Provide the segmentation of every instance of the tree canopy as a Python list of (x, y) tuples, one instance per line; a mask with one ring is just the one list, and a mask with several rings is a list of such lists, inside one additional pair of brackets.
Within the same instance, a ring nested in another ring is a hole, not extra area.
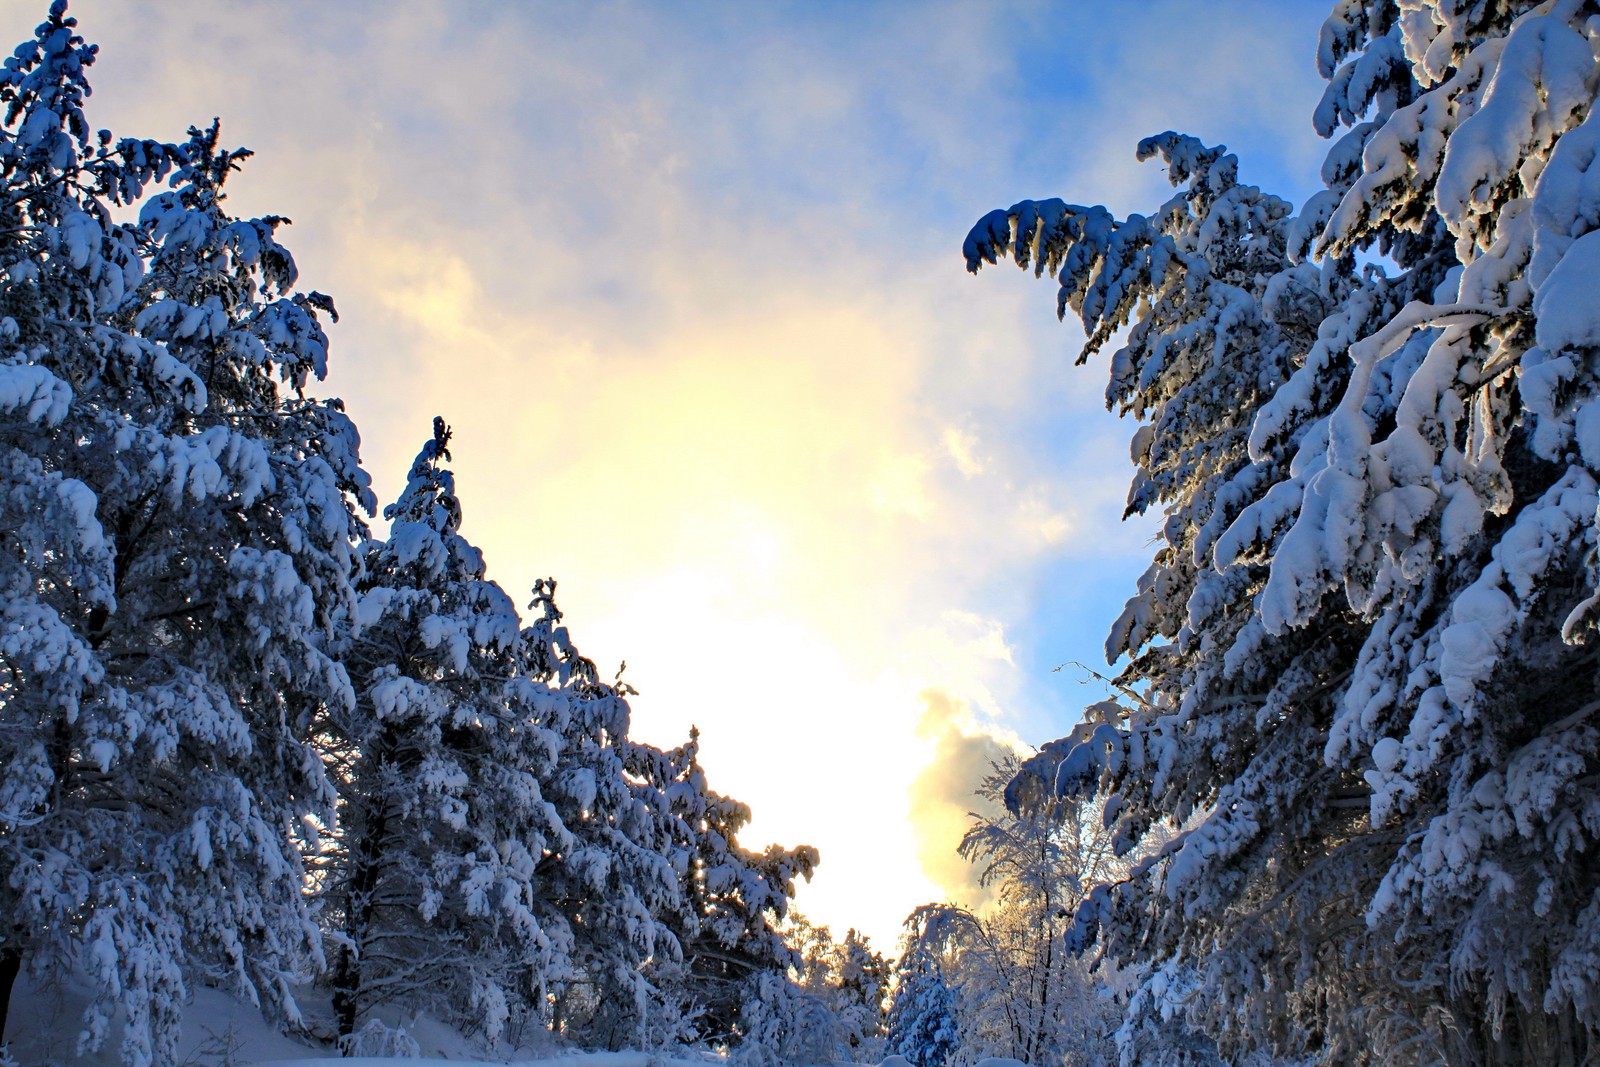
[(1139, 143), (1140, 158), (1161, 156), (1178, 193), (1147, 218), (1040, 200), (985, 215), (964, 245), (969, 270), (1009, 257), (1059, 279), (1058, 309), (1078, 313), (1089, 341), (1080, 362), (1114, 344), (1108, 402), (1139, 419), (1129, 511), (1159, 508), (1166, 519), (1157, 553), (1106, 645), (1139, 700), (1099, 709), (1069, 736), (1046, 745), (1012, 782), (1007, 799), (1024, 810), (1050, 797), (1104, 794), (1124, 851), (1163, 825), (1176, 836), (1077, 910), (1078, 937), (1145, 976), (1130, 1009), (1180, 1012), (1236, 1050), (1260, 1048), (1332, 1062), (1581, 1062), (1600, 1032), (1600, 702), (1595, 701), (1597, 388), (1600, 304), (1595, 288), (1595, 21), (1582, 2), (1453, 4), (1343, 0), (1323, 26), (1317, 57), (1328, 85), (1314, 122), (1332, 140), (1319, 191), (1299, 210), (1238, 181), (1234, 156), (1172, 132)]

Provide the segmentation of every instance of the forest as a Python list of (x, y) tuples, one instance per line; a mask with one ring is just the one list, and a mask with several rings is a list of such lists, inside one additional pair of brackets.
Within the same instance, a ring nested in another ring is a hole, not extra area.
[(1106, 366), (1105, 405), (1129, 426), (1133, 472), (1124, 514), (1157, 520), (1147, 568), (1108, 627), (1105, 690), (1060, 737), (988, 762), (957, 849), (987, 896), (917, 906), (891, 946), (808, 919), (793, 904), (827, 854), (805, 843), (751, 844), (752, 807), (712, 787), (697, 729), (669, 748), (636, 737), (632, 684), (580, 652), (550, 577), (513, 592), (492, 580), (452, 467), (475, 413), (446, 411), (422, 427), (398, 497), (379, 501), (345, 402), (325, 395), (335, 299), (302, 283), (280, 216), (234, 217), (227, 192), (253, 159), (213, 120), (170, 142), (116, 134), (92, 124), (93, 34), (56, 1), (0, 69), (0, 1031), (0, 1066), (441, 1060), (649, 1065), (962, 1067), (1594, 1064), (1600, 1054), (1600, 87), (1600, 6), (1589, 0), (1338, 0), (1306, 52), (1327, 84), (1311, 121), (1328, 144), (1315, 191), (1299, 205), (1241, 180), (1238, 156), (1180, 131), (1129, 139), (1173, 191), (1145, 215), (1040, 198), (989, 211), (948, 243), (974, 275), (1006, 261), (1056, 283), (1056, 314), (1082, 325), (1081, 365)]

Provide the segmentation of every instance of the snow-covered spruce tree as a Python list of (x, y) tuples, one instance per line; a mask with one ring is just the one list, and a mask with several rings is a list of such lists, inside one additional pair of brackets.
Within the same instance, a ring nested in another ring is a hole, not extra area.
[(851, 928), (840, 943), (841, 956), (835, 1012), (839, 1019), (847, 1057), (856, 1062), (873, 1062), (882, 1059), (887, 1020), (887, 1004), (892, 967), (891, 962), (871, 947), (868, 937)]
[[(791, 907), (779, 929), (784, 942), (794, 952), (794, 961), (783, 982), (765, 973), (758, 975), (752, 991), (745, 994), (738, 1028), (746, 1044), (762, 1041), (761, 1032), (783, 1031), (786, 1027), (804, 1033), (804, 1054), (794, 1059), (800, 1049), (790, 1048), (788, 1057), (795, 1062), (821, 1062), (840, 1058), (847, 1044), (836, 1007), (842, 960), (841, 946), (828, 926), (815, 924)], [(765, 1051), (772, 1052), (778, 1048), (769, 1044)]]
[(933, 941), (923, 935), (923, 924), (916, 922), (922, 908), (907, 921), (907, 931), (901, 954), (895, 964), (892, 999), (888, 1008), (886, 1050), (888, 1054), (902, 1056), (915, 1067), (943, 1067), (959, 1046), (961, 1039), (955, 995), (945, 977), (942, 956)]
[[(45, 978), (83, 969), (96, 988), (79, 1045), (103, 1044), (114, 1013), (123, 1013), (121, 1054), (128, 1063), (172, 1062), (186, 983), (196, 977), (231, 988), (281, 1017), (296, 1017), (290, 986), (320, 964), (320, 945), (304, 904), (298, 840), (333, 809), (320, 758), (305, 741), (311, 720), (350, 701), (348, 679), (325, 651), (336, 612), (349, 605), (352, 539), (360, 531), (347, 494), (364, 495), (353, 428), (335, 406), (302, 399), (300, 387), (323, 371), (327, 344), (316, 318), (323, 299), (294, 293), (294, 262), (272, 236), (279, 219), (231, 220), (221, 208), (223, 182), (243, 153), (218, 153), (213, 133), (196, 133), (184, 147), (91, 137), (82, 109), (93, 54), (58, 1), (34, 38), (7, 60), (0, 82), (6, 112), (0, 143), (0, 463), (5, 467), (0, 579), (0, 972), (25, 963)], [(171, 191), (147, 203), (137, 227), (113, 222), (108, 204), (135, 202), (150, 181), (170, 174)]]
[[(1338, 344), (1336, 334), (1319, 340), (1317, 324), (1355, 291), (1348, 264), (1295, 265), (1288, 250), (1296, 236), (1288, 204), (1237, 181), (1237, 159), (1189, 138), (1166, 134), (1140, 143), (1140, 157), (1162, 154), (1179, 193), (1152, 216), (1116, 221), (1103, 209), (1029, 200), (980, 220), (965, 244), (969, 269), (1009, 251), (1025, 266), (1060, 272), (1059, 311), (1079, 310), (1088, 340), (1079, 362), (1093, 356), (1135, 315), (1125, 346), (1114, 354), (1107, 402), (1144, 421), (1132, 443), (1137, 472), (1128, 510), (1164, 506), (1167, 517), (1159, 550), (1108, 640), (1108, 659), (1133, 655), (1130, 681), (1159, 681), (1160, 694), (1125, 711), (1111, 702), (1094, 707), (1083, 732), (1046, 746), (1009, 793), (1010, 804), (1047, 805), (1056, 790), (1056, 761), (1080, 740), (1086, 742), (1064, 766), (1060, 787), (1099, 786), (1110, 747), (1118, 753), (1107, 786), (1117, 852), (1127, 855), (1165, 818), (1181, 822), (1212, 805), (1217, 782), (1243, 774), (1257, 754), (1256, 731), (1285, 717), (1272, 712), (1319, 686), (1330, 642), (1302, 638), (1225, 662), (1240, 635), (1253, 634), (1252, 596), (1268, 570), (1265, 560), (1245, 555), (1219, 570), (1212, 564), (1214, 546), (1241, 510), (1260, 498), (1289, 465), (1282, 446), (1249, 451), (1253, 416), (1283, 387), (1308, 349)], [(1129, 924), (1127, 943), (1107, 940), (1110, 953), (1126, 964), (1160, 941), (1153, 956), (1166, 961), (1202, 926), (1212, 932), (1227, 921), (1214, 913), (1183, 926), (1158, 896), (1148, 899), (1147, 925)], [(1251, 1001), (1258, 971), (1238, 968), (1219, 955), (1218, 986), (1239, 985), (1227, 995), (1257, 1011), (1252, 1023), (1304, 1033), (1285, 1005)], [(1185, 899), (1185, 908), (1226, 913), (1238, 897), (1237, 884), (1218, 894), (1206, 883), (1205, 901)], [(1268, 939), (1247, 953), (1271, 966), (1289, 966)], [(1282, 771), (1269, 762), (1249, 772), (1276, 790)], [(1316, 762), (1284, 736), (1274, 752)], [(1287, 722), (1287, 732), (1316, 729), (1305, 717)], [(1030, 798), (1027, 784), (1042, 779), (1049, 787)], [(1301, 823), (1319, 819), (1314, 795)], [(1302, 419), (1288, 426), (1288, 441), (1304, 431)], [(1124, 891), (1129, 899), (1146, 885), (1137, 878)], [(1248, 936), (1261, 942), (1265, 928), (1254, 923)]]
[[(1058, 789), (1107, 788), (1141, 820), (1171, 817), (1185, 833), (1080, 913), (1118, 955), (1148, 966), (1147, 994), (1180, 988), (1184, 1011), (1240, 1039), (1343, 1060), (1580, 1063), (1600, 1032), (1600, 799), (1595, 661), (1596, 358), (1600, 343), (1596, 87), (1596, 13), (1588, 3), (1350, 3), (1325, 24), (1318, 58), (1330, 85), (1315, 119), (1325, 135), (1347, 126), (1324, 165), (1326, 186), (1287, 229), (1287, 264), (1251, 292), (1263, 313), (1289, 277), (1338, 271), (1333, 303), (1290, 378), (1248, 414), (1248, 463), (1256, 484), (1193, 485), (1169, 504), (1169, 536), (1185, 498), (1218, 511), (1217, 537), (1194, 548), (1210, 586), (1254, 564), (1238, 595), (1223, 599), (1146, 585), (1178, 622), (1139, 632), (1140, 606), (1113, 635), (1111, 651), (1140, 650), (1128, 680), (1146, 683), (1146, 705), (1088, 724), (1044, 753), (1031, 780)], [(968, 248), (1017, 247), (1024, 262), (1038, 253), (988, 220)], [(1166, 333), (1159, 304), (1139, 311), (1128, 348), (1138, 351), (1141, 327)], [(1386, 252), (1398, 275), (1348, 267), (1360, 251)], [(1197, 440), (1222, 425), (1202, 406), (1190, 431)], [(1270, 368), (1279, 358), (1261, 344), (1241, 356)], [(1226, 991), (1244, 992), (1242, 1011), (1219, 1012)]]
[(664, 994), (651, 977), (655, 969), (682, 961), (682, 949), (673, 930), (688, 909), (681, 882), (692, 861), (680, 824), (661, 789), (646, 777), (629, 736), (631, 688), (621, 681), (603, 682), (594, 663), (577, 652), (554, 599), (556, 582), (544, 579), (533, 589), (532, 620), (521, 632), (516, 650), (517, 670), (523, 677), (559, 688), (564, 696), (544, 725), (557, 737), (558, 765), (543, 794), (567, 832), (540, 863), (536, 885), (537, 905), (547, 933), (569, 963), (566, 971), (551, 976), (551, 1028), (581, 1043), (612, 1048), (654, 1046), (681, 1036)]
[(772, 845), (762, 854), (741, 847), (736, 836), (752, 815), (747, 805), (711, 790), (698, 758), (700, 733), (693, 728), (687, 744), (665, 752), (634, 742), (627, 762), (631, 773), (660, 791), (675, 822), (667, 832), (679, 838), (689, 860), (680, 877), (685, 910), (670, 919), (683, 955), (652, 970), (652, 976), (685, 1024), (683, 1040), (699, 1043), (736, 1044), (745, 1037), (740, 1028), (740, 1006), (761, 975), (784, 976), (799, 960), (779, 930), (796, 890), (796, 878), (809, 878), (819, 858), (815, 849), (805, 845), (791, 850)]
[(741, 1067), (787, 1067), (793, 1065), (839, 1062), (837, 1018), (825, 1000), (804, 990), (800, 985), (786, 977), (762, 971), (750, 982), (741, 1007), (739, 1025), (741, 1039), (730, 1060)]
[[(1263, 597), (1266, 620), (1279, 629), (1316, 624), (1312, 601), (1338, 585), (1375, 628), (1356, 661), (1328, 739), (1325, 759), (1364, 768), (1374, 828), (1405, 835), (1365, 916), (1401, 941), (1431, 949), (1461, 1043), (1458, 1058), (1576, 1063), (1600, 1046), (1600, 705), (1596, 700), (1595, 534), (1600, 318), (1596, 287), (1600, 118), (1594, 114), (1600, 21), (1589, 3), (1487, 4), (1482, 9), (1430, 3), (1407, 13), (1344, 4), (1325, 25), (1320, 60), (1331, 81), (1319, 121), (1373, 114), (1358, 174), (1331, 214), (1319, 242), (1325, 256), (1370, 245), (1396, 228), (1451, 251), (1464, 266), (1351, 350), (1351, 381), (1325, 431), (1326, 474), (1311, 478)], [(1349, 72), (1382, 65), (1410, 83), (1399, 95), (1369, 89)]]
[[(792, 910), (778, 931), (791, 951), (787, 990), (772, 979), (783, 975), (765, 970), (742, 993), (746, 1005), (740, 1015), (739, 1033), (745, 1045), (758, 1041), (761, 1028), (804, 1031), (804, 1057), (836, 1061), (874, 1062), (884, 1056), (889, 987), (894, 963), (873, 948), (868, 937), (852, 928), (838, 941), (827, 926), (817, 926)], [(751, 1006), (758, 999), (766, 1001), (756, 1009)], [(791, 1058), (798, 1052), (793, 1046), (786, 1055)]]
[(511, 1017), (539, 1016), (548, 973), (562, 966), (537, 915), (536, 869), (548, 851), (559, 848), (566, 834), (540, 787), (553, 774), (559, 739), (543, 722), (553, 695), (512, 676), (521, 622), (509, 597), (486, 577), (483, 555), (460, 534), (461, 509), (447, 463), (451, 430), (437, 417), (398, 501), (384, 511), (391, 524), (387, 539), (368, 543), (357, 609), (359, 627), (340, 650), (358, 695), (354, 711), (334, 723), (335, 778), (340, 792), (340, 826), (324, 893), (336, 947), (330, 981), (341, 1040), (350, 1040), (366, 1012), (388, 1002), (428, 1010), (495, 1043)]

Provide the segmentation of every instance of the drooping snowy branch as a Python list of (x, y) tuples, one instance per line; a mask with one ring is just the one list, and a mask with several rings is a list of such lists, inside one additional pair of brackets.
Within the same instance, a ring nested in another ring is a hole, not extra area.
[[(1081, 312), (1091, 355), (1120, 335), (1107, 399), (1138, 419), (1132, 507), (1163, 505), (1163, 545), (1107, 643), (1146, 702), (1095, 716), (1071, 736), (1045, 746), (1012, 790), (1016, 804), (1048, 792), (1109, 792), (1131, 842), (1164, 820), (1181, 835), (1082, 914), (1113, 955), (1147, 964), (1150, 984), (1193, 974), (1184, 1010), (1235, 1042), (1336, 1059), (1374, 1054), (1349, 1026), (1382, 1010), (1394, 1047), (1431, 1047), (1448, 1058), (1507, 1041), (1540, 1062), (1575, 1062), (1600, 1027), (1595, 938), (1596, 859), (1600, 852), (1600, 725), (1595, 697), (1597, 384), (1600, 195), (1595, 176), (1596, 15), (1577, 0), (1481, 4), (1344, 0), (1325, 24), (1317, 58), (1329, 86), (1314, 121), (1332, 143), (1318, 192), (1295, 217), (1231, 183), (1226, 157), (1169, 135), (1140, 144), (1141, 157), (1162, 145), (1173, 180), (1190, 188), (1148, 220), (1047, 201), (985, 216), (964, 247), (969, 269), (1004, 255), (1060, 274), (1060, 306)], [(1373, 965), (1386, 944), (1397, 944), (1393, 970)], [(1355, 260), (1383, 254), (1397, 273)]]

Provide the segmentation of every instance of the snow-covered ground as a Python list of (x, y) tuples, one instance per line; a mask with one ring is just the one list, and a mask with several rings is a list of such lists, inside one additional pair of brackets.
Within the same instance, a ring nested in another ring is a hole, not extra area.
[[(506, 1067), (706, 1067), (707, 1063), (716, 1061), (681, 1059), (634, 1051), (614, 1052), (576, 1052), (530, 1060), (496, 1060), (489, 1063)], [(460, 1064), (462, 1060), (441, 1058), (414, 1058), (372, 1057), (338, 1058), (317, 1057), (309, 1059), (266, 1061), (254, 1061), (253, 1067), (303, 1067), (319, 1065), (326, 1067), (381, 1067), (398, 1063), (413, 1065)]]
[[(542, 1030), (500, 1058), (491, 1058), (479, 1045), (430, 1018), (385, 1021), (400, 1028), (402, 1042), (415, 1045), (415, 1055), (403, 1057), (340, 1058), (335, 1049), (286, 1036), (265, 1021), (253, 1006), (217, 989), (196, 989), (184, 1013), (183, 1037), (175, 1067), (252, 1067), (270, 1064), (318, 1064), (443, 1063), (482, 1062), (519, 1065), (559, 1060), (566, 1067), (691, 1067), (640, 1053), (563, 1054)], [(104, 1048), (80, 1058), (75, 1055), (83, 1010), (87, 1003), (87, 987), (73, 982), (51, 992), (34, 987), (25, 977), (20, 979), (12, 1000), (7, 1033), (10, 1054), (18, 1067), (122, 1067), (117, 1045), (121, 1027), (115, 1027)], [(312, 1027), (329, 1029), (326, 1004), (307, 996), (301, 1007)]]
[[(711, 1056), (695, 1059), (643, 1051), (593, 1052), (560, 1048), (541, 1030), (504, 1056), (491, 1056), (475, 1043), (426, 1016), (406, 1022), (402, 1031), (416, 1046), (416, 1054), (343, 1058), (327, 1047), (315, 1047), (284, 1035), (264, 1021), (254, 1007), (213, 988), (196, 991), (185, 1012), (180, 1058), (172, 1067), (383, 1067), (399, 1063), (415, 1066), (475, 1062), (506, 1067), (714, 1067), (727, 1061)], [(116, 1031), (103, 1049), (81, 1058), (74, 1054), (87, 994), (84, 986), (71, 984), (51, 992), (34, 987), (26, 977), (18, 980), (7, 1026), (11, 1058), (18, 1067), (120, 1067)], [(1016, 1060), (986, 1059), (976, 1067), (1022, 1067)], [(912, 1067), (903, 1057), (891, 1056), (880, 1067)], [(309, 1020), (316, 1023), (318, 1003), (304, 1005)]]

